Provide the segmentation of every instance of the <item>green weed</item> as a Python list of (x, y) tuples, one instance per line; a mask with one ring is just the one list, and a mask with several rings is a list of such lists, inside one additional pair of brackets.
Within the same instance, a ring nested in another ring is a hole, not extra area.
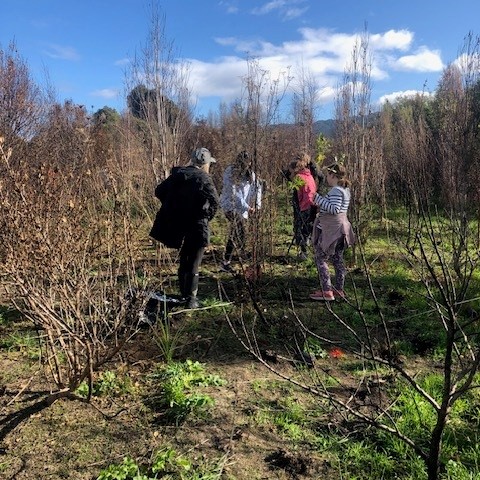
[(322, 358), (328, 358), (329, 354), (328, 355), (328, 351), (323, 348), (318, 340), (312, 337), (308, 337), (305, 342), (304, 347), (305, 352), (312, 354), (315, 358), (319, 359)]
[(200, 414), (206, 409), (214, 404), (214, 400), (208, 395), (200, 393), (197, 390), (202, 387), (217, 386), (223, 385), (226, 382), (217, 375), (211, 375), (206, 373), (203, 366), (199, 362), (188, 360), (183, 363), (173, 362), (164, 366), (159, 366), (156, 370), (150, 377), (155, 386), (159, 388), (159, 393), (153, 397), (152, 402), (154, 406), (162, 410), (165, 419), (168, 423), (172, 421), (178, 424), (185, 420), (188, 415), (193, 414)]
[(40, 356), (40, 345), (38, 336), (36, 332), (30, 331), (17, 331), (9, 334), (0, 340), (0, 347), (9, 351), (18, 351), (27, 355), (31, 359), (37, 360)]
[[(129, 376), (126, 376), (122, 378), (118, 377), (115, 372), (109, 371), (105, 371), (100, 374), (99, 378), (93, 382), (92, 396), (118, 396), (133, 393), (135, 389)], [(87, 382), (82, 382), (76, 391), (77, 394), (85, 398), (87, 397), (89, 388)]]
[(199, 464), (195, 464), (188, 458), (177, 453), (174, 449), (167, 447), (156, 452), (150, 465), (139, 465), (134, 460), (129, 457), (125, 457), (121, 464), (111, 465), (104, 469), (97, 478), (97, 480), (154, 480), (163, 478), (173, 480), (215, 480), (219, 479), (223, 470), (223, 458), (214, 463), (204, 462)]
[[(479, 472), (480, 456), (480, 448), (476, 447), (480, 439), (480, 421), (479, 417), (480, 407), (480, 399), (477, 391), (471, 391), (470, 393), (456, 401), (453, 406), (444, 432), (442, 448), (442, 463), (456, 471), (464, 467)], [(399, 394), (396, 401), (391, 410), (392, 417), (397, 428), (421, 447), (428, 449), (429, 434), (434, 428), (437, 418), (433, 407), (421, 396), (408, 385), (402, 385), (399, 390)], [(390, 452), (396, 458), (405, 458), (409, 453), (409, 448), (402, 442), (394, 437), (379, 433), (378, 438), (385, 449)], [(421, 381), (421, 387), (439, 402), (441, 399), (443, 384), (443, 376), (436, 374), (428, 374)], [(453, 457), (456, 462), (454, 466), (450, 461)]]
[(183, 327), (175, 328), (171, 321), (168, 319), (158, 319), (154, 326), (152, 328), (153, 339), (160, 350), (162, 356), (167, 363), (171, 363), (173, 360), (176, 352), (183, 346), (184, 334), (185, 332)]
[(280, 398), (271, 401), (259, 400), (259, 408), (253, 411), (253, 419), (260, 425), (270, 425), (276, 429), (281, 435), (295, 442), (309, 439), (313, 440), (314, 436), (311, 430), (311, 426), (314, 418), (316, 418), (316, 412), (309, 411), (291, 390), (289, 393), (285, 392), (280, 393)]
[(445, 480), (480, 480), (480, 472), (477, 465), (475, 473), (470, 470), (464, 465), (456, 461), (450, 460), (447, 464), (446, 469)]
[(109, 465), (106, 469), (102, 470), (100, 474), (96, 480), (148, 480), (149, 477), (140, 474), (140, 469), (136, 462), (132, 459), (128, 457), (125, 457), (121, 464), (113, 465)]

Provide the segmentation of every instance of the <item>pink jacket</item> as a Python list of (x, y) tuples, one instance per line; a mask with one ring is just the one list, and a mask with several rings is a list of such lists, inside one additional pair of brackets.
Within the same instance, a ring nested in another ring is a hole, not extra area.
[(297, 192), (299, 204), (300, 211), (304, 211), (309, 209), (314, 204), (313, 199), (317, 189), (315, 181), (309, 169), (306, 168), (297, 173), (297, 176), (303, 180), (304, 184), (299, 188)]

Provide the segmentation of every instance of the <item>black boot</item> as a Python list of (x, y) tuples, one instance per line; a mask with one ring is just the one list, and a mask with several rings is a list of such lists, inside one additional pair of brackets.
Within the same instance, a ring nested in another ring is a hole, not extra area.
[(185, 292), (186, 300), (185, 307), (189, 309), (194, 309), (200, 306), (199, 302), (197, 298), (199, 279), (199, 274), (189, 274), (191, 273), (185, 275)]
[(187, 274), (183, 271), (179, 269), (178, 272), (178, 284), (181, 298), (184, 299), (186, 298), (188, 291), (187, 293), (186, 284), (186, 280)]

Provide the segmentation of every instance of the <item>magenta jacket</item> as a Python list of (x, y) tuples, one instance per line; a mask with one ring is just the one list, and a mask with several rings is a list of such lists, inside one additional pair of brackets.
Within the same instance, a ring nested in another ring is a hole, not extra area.
[(315, 181), (309, 169), (305, 168), (296, 174), (303, 180), (303, 185), (298, 189), (297, 193), (299, 204), (300, 211), (304, 211), (309, 209), (314, 204), (313, 199), (317, 189)]

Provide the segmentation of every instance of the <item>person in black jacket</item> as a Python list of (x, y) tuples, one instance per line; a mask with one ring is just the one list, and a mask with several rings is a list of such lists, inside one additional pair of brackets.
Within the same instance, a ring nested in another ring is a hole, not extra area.
[(185, 299), (187, 308), (197, 308), (199, 304), (197, 297), (199, 278), (199, 269), (203, 256), (205, 248), (209, 243), (209, 221), (213, 219), (219, 204), (218, 194), (209, 173), (210, 164), (216, 162), (207, 148), (198, 148), (192, 152), (191, 161), (186, 167), (174, 167), (170, 176), (158, 185), (155, 190), (155, 195), (162, 203), (150, 232), (150, 236), (170, 248), (180, 249), (180, 258), (178, 272), (179, 286), (181, 294)]

